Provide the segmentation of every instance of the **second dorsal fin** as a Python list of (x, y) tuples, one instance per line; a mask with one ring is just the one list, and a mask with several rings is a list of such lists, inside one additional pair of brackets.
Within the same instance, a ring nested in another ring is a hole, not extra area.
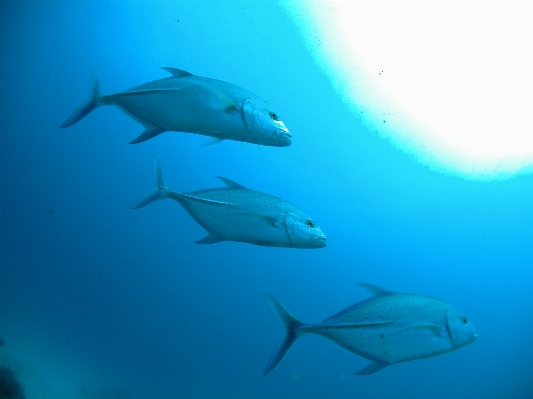
[(235, 188), (244, 189), (245, 187), (231, 180), (224, 177), (218, 176), (216, 177), (218, 178), (223, 182), (230, 188)]
[(194, 75), (188, 72), (177, 68), (169, 67), (160, 67), (170, 73), (175, 77), (181, 77), (190, 76), (194, 76)]
[(385, 295), (389, 295), (393, 293), (393, 292), (377, 286), (375, 285), (364, 283), (357, 283), (358, 286), (367, 290), (376, 296)]

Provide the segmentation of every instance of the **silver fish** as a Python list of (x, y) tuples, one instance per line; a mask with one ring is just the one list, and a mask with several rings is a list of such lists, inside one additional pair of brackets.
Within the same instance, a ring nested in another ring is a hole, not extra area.
[(237, 183), (222, 177), (218, 177), (227, 187), (184, 193), (177, 193), (170, 191), (164, 180), (159, 163), (154, 158), (154, 168), (156, 184), (152, 190), (131, 206), (133, 210), (162, 199), (170, 198), (180, 203), (190, 216), (208, 232), (208, 236), (196, 242), (198, 244), (211, 244), (227, 240), (272, 247), (309, 248), (321, 248), (326, 246), (326, 236), (308, 214), (294, 205), (284, 200), (271, 195), (248, 189)]
[(265, 375), (275, 369), (298, 338), (307, 333), (314, 333), (328, 338), (338, 345), (373, 362), (354, 374), (359, 375), (367, 375), (378, 371), (391, 364), (434, 356), (455, 350), (475, 341), (478, 335), (474, 326), (463, 314), (450, 305), (440, 300), (420, 295), (395, 293), (373, 285), (361, 283), (357, 284), (375, 295), (371, 298), (351, 306), (318, 324), (305, 324), (299, 321), (272, 296), (265, 293), (273, 309), (286, 328), (285, 336), (273, 353), (264, 371)]
[(91, 74), (91, 87), (89, 99), (76, 110), (60, 127), (65, 128), (71, 126), (99, 107), (105, 105), (115, 105), (131, 117), (144, 125), (145, 131), (130, 143), (135, 144), (152, 138), (166, 131), (173, 131), (193, 133), (213, 137), (214, 141), (210, 145), (227, 139), (270, 146), (287, 146), (291, 144), (291, 135), (279, 116), (267, 107), (266, 102), (250, 92), (235, 85), (219, 80), (197, 76), (176, 68), (164, 67), (163, 69), (171, 73), (171, 77), (153, 81), (116, 94), (102, 95), (96, 75)]

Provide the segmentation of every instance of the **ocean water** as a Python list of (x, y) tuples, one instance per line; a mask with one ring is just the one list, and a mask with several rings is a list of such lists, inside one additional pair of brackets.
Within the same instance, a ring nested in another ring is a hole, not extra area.
[[(124, 399), (147, 398), (533, 398), (531, 337), (532, 333), (533, 176), (522, 175), (500, 181), (479, 182), (432, 171), (390, 145), (349, 112), (302, 43), (295, 26), (276, 1), (3, 1), (0, 5), (0, 312), (0, 365), (13, 370), (28, 398)], [(394, 365), (369, 376), (352, 375), (369, 362), (317, 336), (304, 336), (270, 375), (261, 375), (283, 331), (262, 293), (271, 293), (304, 322), (317, 322), (369, 296), (356, 282), (370, 283), (395, 291), (426, 295), (445, 300), (465, 313), (478, 328), (478, 341), (446, 355)], [(143, 128), (114, 107), (102, 107), (67, 130), (58, 127), (87, 97), (90, 72), (95, 71), (104, 93), (112, 93), (169, 75), (160, 66), (171, 66), (236, 84), (262, 97), (283, 119), (293, 136), (291, 147), (277, 148), (228, 141), (203, 149), (203, 136), (169, 132), (139, 145), (128, 144)], [(222, 186), (216, 175), (225, 176), (245, 186), (286, 199), (307, 211), (328, 235), (328, 247), (314, 250), (268, 248), (233, 242), (195, 246), (206, 233), (176, 202), (164, 201), (136, 211), (128, 207), (153, 186), (153, 156), (159, 159), (171, 190), (186, 191)]]

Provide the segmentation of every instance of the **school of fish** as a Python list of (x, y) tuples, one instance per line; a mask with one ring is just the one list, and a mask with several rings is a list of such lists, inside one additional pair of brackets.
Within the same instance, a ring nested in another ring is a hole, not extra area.
[[(454, 307), (440, 300), (420, 295), (395, 293), (373, 285), (357, 284), (373, 294), (371, 298), (351, 306), (317, 324), (305, 324), (299, 321), (272, 296), (265, 294), (272, 308), (285, 327), (285, 336), (273, 353), (263, 373), (268, 374), (278, 366), (297, 339), (308, 333), (321, 335), (345, 349), (371, 361), (369, 365), (354, 374), (359, 375), (372, 374), (392, 364), (435, 356), (456, 350), (475, 341), (478, 335), (472, 322)], [(226, 139), (268, 146), (288, 146), (292, 144), (291, 134), (277, 113), (269, 109), (264, 100), (244, 89), (227, 82), (195, 75), (179, 69), (164, 67), (172, 76), (157, 80), (111, 95), (103, 95), (96, 76), (92, 73), (89, 98), (71, 114), (61, 127), (66, 128), (78, 122), (94, 110), (104, 105), (114, 105), (144, 126), (144, 130), (131, 144), (143, 142), (167, 131), (192, 133), (212, 137), (205, 145), (213, 145)], [(211, 244), (227, 241), (232, 241), (270, 247), (300, 248), (309, 249), (326, 247), (327, 238), (315, 221), (299, 207), (272, 195), (249, 189), (227, 178), (218, 177), (226, 187), (183, 193), (172, 192), (166, 184), (158, 161), (154, 159), (155, 187), (132, 205), (132, 209), (140, 208), (157, 201), (169, 198), (179, 203), (194, 220), (207, 231), (207, 235), (195, 244)]]

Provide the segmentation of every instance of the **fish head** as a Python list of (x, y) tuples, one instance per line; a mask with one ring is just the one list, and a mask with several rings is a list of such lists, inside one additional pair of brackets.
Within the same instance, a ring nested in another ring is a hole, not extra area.
[(459, 348), (469, 344), (475, 341), (478, 337), (475, 326), (473, 324), (469, 319), (460, 312), (454, 309), (454, 310), (447, 312), (447, 327), (450, 338), (455, 348)]
[(306, 248), (310, 249), (315, 248), (322, 248), (327, 246), (327, 238), (318, 225), (305, 213), (297, 213), (289, 212), (285, 220), (285, 223), (287, 235), (292, 247), (299, 248)]
[(268, 108), (264, 102), (250, 98), (245, 100), (243, 107), (243, 117), (247, 130), (253, 138), (254, 142), (258, 144), (273, 146), (287, 146), (291, 145), (291, 134), (279, 116)]

